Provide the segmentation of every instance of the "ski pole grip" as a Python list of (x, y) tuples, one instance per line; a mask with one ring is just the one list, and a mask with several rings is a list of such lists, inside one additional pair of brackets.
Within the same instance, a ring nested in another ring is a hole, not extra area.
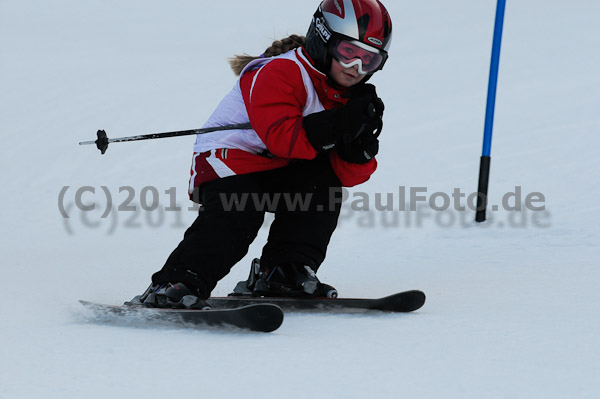
[(371, 118), (375, 118), (377, 115), (377, 110), (375, 104), (374, 104), (371, 102), (370, 102), (367, 107), (367, 112), (369, 117)]
[(359, 137), (365, 130), (368, 125), (369, 125), (370, 121), (378, 116), (376, 105), (372, 102), (369, 102), (366, 109), (369, 120), (362, 123), (359, 129), (353, 134), (345, 134), (343, 137), (343, 142), (347, 144), (353, 141)]

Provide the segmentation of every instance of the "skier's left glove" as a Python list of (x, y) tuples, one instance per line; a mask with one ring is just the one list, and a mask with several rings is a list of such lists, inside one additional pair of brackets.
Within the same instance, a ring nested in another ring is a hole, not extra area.
[(336, 145), (336, 150), (341, 159), (347, 162), (357, 164), (363, 164), (367, 163), (377, 155), (379, 148), (378, 134), (362, 134), (352, 142), (346, 143), (342, 141)]
[(355, 140), (362, 134), (380, 134), (384, 107), (382, 100), (378, 97), (374, 85), (366, 84), (355, 88), (347, 104), (337, 109), (327, 110), (307, 115), (302, 119), (307, 139), (317, 152), (323, 152), (331, 149), (340, 143), (346, 144)]

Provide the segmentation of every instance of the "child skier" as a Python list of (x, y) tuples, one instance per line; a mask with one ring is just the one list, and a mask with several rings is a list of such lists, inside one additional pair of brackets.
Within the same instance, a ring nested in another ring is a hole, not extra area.
[(306, 37), (293, 35), (286, 39), (274, 42), (260, 57), (236, 56), (231, 61), (232, 68), (240, 77), (234, 89), (222, 100), (204, 127), (250, 122), (252, 129), (224, 131), (198, 135), (195, 143), (190, 182), (190, 197), (202, 205), (198, 217), (185, 233), (182, 241), (169, 257), (162, 269), (154, 274), (149, 288), (131, 302), (149, 307), (208, 308), (206, 301), (217, 283), (244, 257), (262, 225), (265, 211), (276, 214), (261, 256), (253, 262), (249, 279), (237, 285), (235, 293), (262, 296), (336, 296), (335, 288), (319, 282), (315, 274), (325, 258), (327, 247), (336, 227), (341, 207), (341, 186), (351, 187), (365, 182), (375, 170), (384, 107), (373, 86), (365, 82), (386, 63), (391, 39), (392, 25), (388, 12), (378, 0), (324, 0), (315, 12)]

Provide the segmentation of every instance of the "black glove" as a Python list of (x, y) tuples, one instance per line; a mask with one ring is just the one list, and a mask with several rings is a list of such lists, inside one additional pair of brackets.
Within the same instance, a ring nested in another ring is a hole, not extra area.
[(365, 134), (363, 133), (353, 141), (348, 143), (341, 142), (336, 145), (336, 150), (341, 159), (349, 163), (362, 164), (368, 163), (372, 159), (373, 159), (378, 152), (379, 146), (378, 134)]
[(332, 148), (338, 143), (350, 143), (362, 134), (371, 134), (375, 131), (380, 129), (384, 107), (383, 103), (376, 93), (375, 86), (367, 83), (354, 89), (350, 98), (346, 105), (334, 110), (327, 110), (311, 114), (303, 118), (304, 126), (307, 137), (312, 146), (319, 152), (327, 151)]

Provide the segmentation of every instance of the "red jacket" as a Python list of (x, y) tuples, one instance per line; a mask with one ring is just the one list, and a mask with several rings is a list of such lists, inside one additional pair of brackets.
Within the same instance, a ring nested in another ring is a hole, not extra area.
[[(307, 139), (303, 126), (303, 112), (308, 95), (299, 65), (288, 59), (274, 59), (259, 69), (251, 70), (243, 74), (239, 81), (239, 85), (248, 117), (253, 129), (272, 156), (268, 157), (237, 148), (217, 149), (212, 151), (212, 158), (216, 157), (223, 169), (219, 169), (215, 161), (208, 162), (207, 158), (211, 157), (211, 151), (195, 154), (190, 185), (190, 190), (204, 182), (223, 176), (222, 170), (227, 168), (230, 170), (224, 175), (242, 174), (272, 169), (285, 166), (297, 159), (314, 159), (317, 153)], [(325, 109), (339, 108), (348, 101), (342, 95), (346, 91), (332, 86), (326, 76), (313, 67), (304, 51), (297, 49), (295, 53), (307, 72), (320, 102)], [(334, 149), (330, 153), (330, 161), (336, 174), (344, 186), (350, 187), (365, 182), (376, 169), (377, 163), (375, 159), (365, 164), (351, 164), (341, 159)]]

